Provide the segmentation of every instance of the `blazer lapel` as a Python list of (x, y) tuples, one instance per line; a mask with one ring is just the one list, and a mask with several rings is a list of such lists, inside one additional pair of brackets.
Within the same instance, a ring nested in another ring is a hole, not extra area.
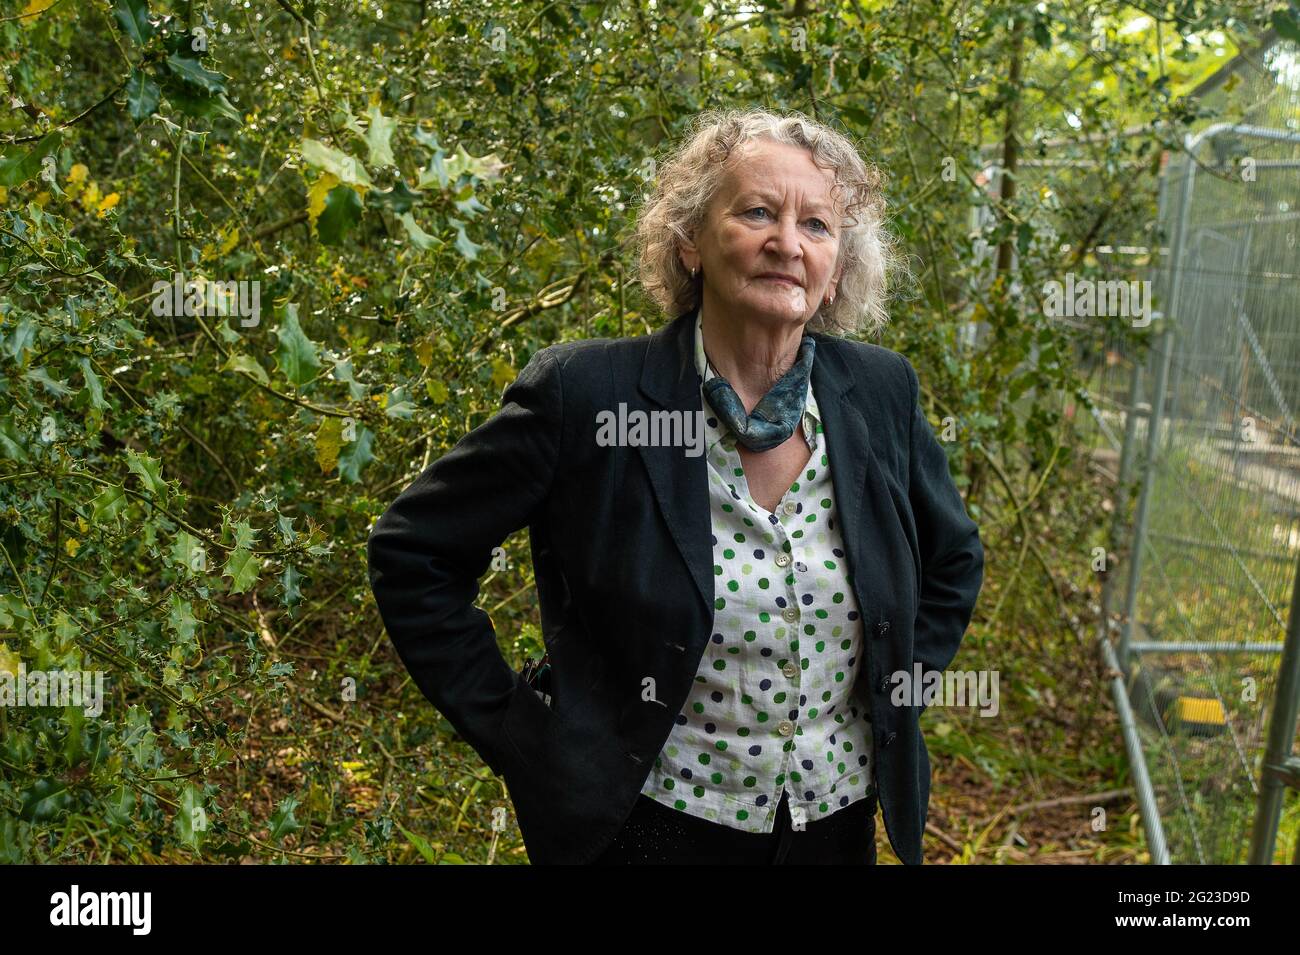
[[(705, 455), (687, 456), (681, 447), (637, 445), (646, 466), (659, 506), (671, 534), (688, 567), (707, 615), (711, 617), (714, 597), (713, 587), (711, 528)], [(702, 409), (700, 388), (693, 357), (693, 321), (696, 313), (693, 309), (650, 336), (643, 365), (640, 392), (659, 408), (694, 415)]]
[[(892, 575), (873, 572), (877, 566), (897, 566), (888, 562), (912, 559), (910, 552), (885, 532), (897, 522), (892, 499), (871, 446), (869, 425), (858, 404), (862, 396), (836, 336), (811, 332), (818, 345), (811, 380), (823, 420), (840, 524), (853, 574), (854, 589), (865, 619), (869, 609), (892, 597), (876, 588), (887, 587)], [(712, 566), (711, 520), (705, 456), (688, 457), (680, 447), (637, 445), (647, 469), (661, 513), (693, 579), (706, 613), (711, 616), (714, 597)], [(653, 405), (666, 410), (693, 414), (701, 409), (700, 385), (694, 363), (694, 322), (697, 312), (692, 309), (649, 337), (642, 370), (640, 391)]]

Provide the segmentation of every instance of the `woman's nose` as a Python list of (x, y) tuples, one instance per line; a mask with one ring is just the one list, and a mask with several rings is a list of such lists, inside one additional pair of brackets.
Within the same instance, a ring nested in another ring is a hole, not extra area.
[(791, 258), (796, 257), (801, 253), (800, 238), (797, 224), (793, 217), (780, 217), (772, 227), (773, 236), (769, 239), (774, 250), (780, 252), (783, 258)]

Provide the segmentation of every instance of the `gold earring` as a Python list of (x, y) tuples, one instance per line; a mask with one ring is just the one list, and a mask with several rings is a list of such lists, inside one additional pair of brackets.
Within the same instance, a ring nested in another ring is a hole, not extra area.
[(698, 269), (694, 267), (690, 271), (691, 280), (695, 279)]

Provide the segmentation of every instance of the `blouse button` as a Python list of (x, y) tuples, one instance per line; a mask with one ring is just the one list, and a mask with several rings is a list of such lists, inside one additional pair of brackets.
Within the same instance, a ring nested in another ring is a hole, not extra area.
[(798, 619), (799, 613), (798, 609), (793, 607), (788, 607), (783, 611), (782, 615), (785, 620), (792, 623)]
[(777, 727), (779, 733), (783, 736), (788, 737), (792, 735), (794, 731), (794, 724), (788, 720), (781, 720)]
[(791, 662), (787, 662), (782, 669), (785, 676), (792, 680), (796, 677), (798, 670), (795, 664)]
[(779, 567), (785, 567), (789, 565), (792, 559), (790, 555), (783, 552), (776, 555), (775, 562)]
[(787, 515), (793, 515), (797, 509), (796, 503), (792, 501), (787, 501), (782, 508), (783, 512)]

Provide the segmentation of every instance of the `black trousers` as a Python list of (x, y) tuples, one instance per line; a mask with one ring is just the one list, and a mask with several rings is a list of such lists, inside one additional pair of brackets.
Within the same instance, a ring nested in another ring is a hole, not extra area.
[(872, 865), (876, 864), (875, 817), (877, 798), (874, 793), (824, 818), (807, 822), (801, 832), (792, 829), (787, 796), (783, 791), (772, 833), (751, 833), (705, 820), (667, 806), (641, 794), (631, 814), (608, 848), (593, 861), (593, 865), (682, 864), (715, 865)]

